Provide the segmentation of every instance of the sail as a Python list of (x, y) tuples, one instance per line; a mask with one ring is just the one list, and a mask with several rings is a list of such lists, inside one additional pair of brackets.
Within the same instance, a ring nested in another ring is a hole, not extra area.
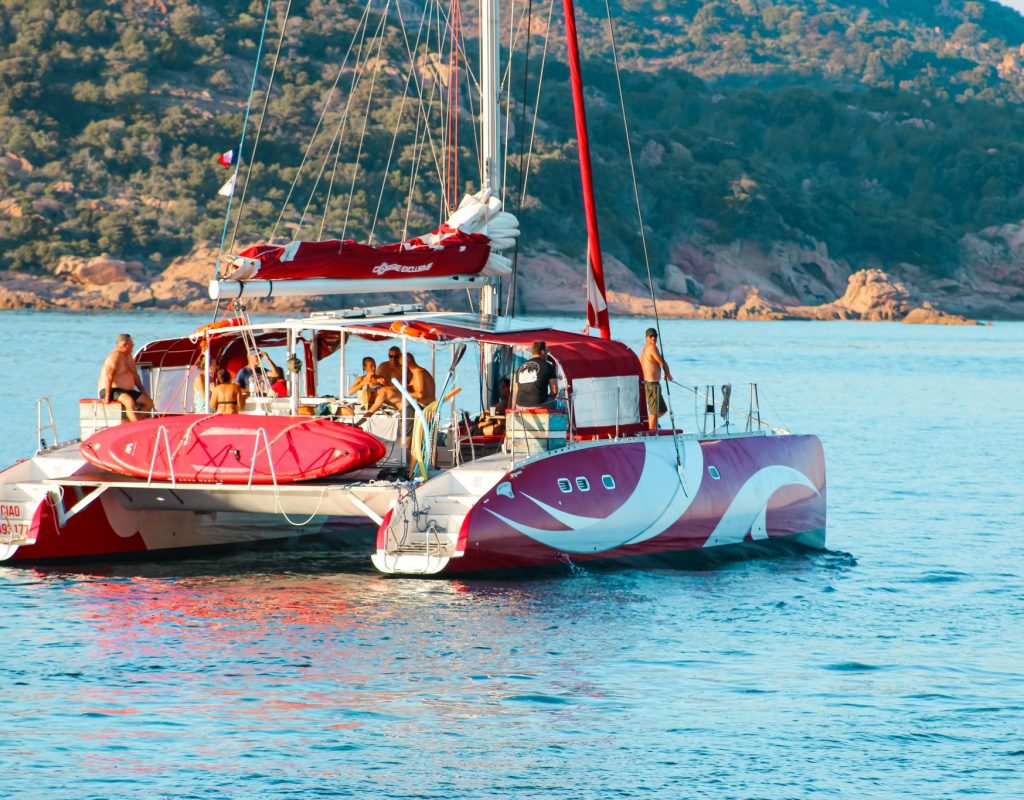
[(443, 226), (438, 232), (446, 235), (440, 242), (430, 244), (419, 238), (404, 242), (380, 246), (371, 246), (351, 240), (298, 241), (283, 245), (257, 245), (242, 252), (231, 262), (239, 268), (229, 276), (228, 280), (274, 280), (337, 279), (341, 280), (400, 279), (413, 276), (428, 277), (442, 277), (480, 273), (486, 266), (490, 252), (490, 240), (482, 234), (467, 234), (459, 230), (445, 231)]
[[(348, 291), (382, 291), (388, 288), (443, 288), (437, 281), (475, 276), (488, 277), (507, 275), (511, 270), (511, 260), (495, 251), (513, 246), (519, 234), (518, 221), (514, 215), (503, 211), (501, 201), (488, 189), (465, 197), (457, 209), (434, 232), (398, 243), (374, 246), (352, 240), (294, 241), (284, 245), (261, 244), (248, 248), (230, 261), (233, 271), (211, 284), (211, 297), (229, 296), (235, 293), (226, 286), (240, 287), (247, 284), (253, 291), (244, 294), (254, 296), (344, 293)], [(291, 285), (292, 290), (282, 286), (281, 281)], [(300, 284), (309, 284), (307, 293)]]

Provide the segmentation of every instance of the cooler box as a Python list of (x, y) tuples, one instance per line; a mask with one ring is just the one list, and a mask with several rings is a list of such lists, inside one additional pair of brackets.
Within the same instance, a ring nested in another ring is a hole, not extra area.
[(526, 455), (544, 452), (566, 446), (567, 440), (568, 416), (565, 412), (539, 408), (518, 408), (508, 410), (506, 417), (505, 448), (509, 453)]
[(118, 402), (105, 402), (98, 399), (87, 398), (79, 400), (80, 418), (80, 437), (83, 441), (96, 432), (112, 426), (121, 424), (123, 420), (122, 414), (124, 407)]

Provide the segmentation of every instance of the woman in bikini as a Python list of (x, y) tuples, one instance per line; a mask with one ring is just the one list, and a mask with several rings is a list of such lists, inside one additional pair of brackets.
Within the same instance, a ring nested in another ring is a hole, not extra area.
[(239, 385), (232, 383), (230, 373), (225, 368), (218, 373), (218, 383), (211, 391), (210, 408), (213, 413), (236, 414), (242, 412), (245, 406), (245, 394)]

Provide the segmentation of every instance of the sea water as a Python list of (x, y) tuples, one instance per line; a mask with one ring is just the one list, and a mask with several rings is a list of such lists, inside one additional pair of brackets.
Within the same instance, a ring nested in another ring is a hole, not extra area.
[[(675, 379), (671, 402), (679, 426), (699, 427), (691, 386), (733, 384), (733, 409), (746, 410), (748, 380), (757, 382), (766, 420), (822, 437), (828, 465), (828, 551), (675, 570), (567, 569), (565, 574), (521, 581), (395, 579), (376, 575), (362, 556), (317, 545), (152, 563), (0, 569), (0, 727), (3, 757), (0, 796), (23, 798), (296, 798), (329, 797), (453, 798), (1024, 798), (1024, 324), (954, 328), (848, 323), (664, 321), (662, 342)], [(61, 439), (74, 435), (77, 398), (93, 395), (99, 364), (122, 330), (139, 342), (191, 329), (206, 320), (185, 315), (2, 312), (4, 380), (0, 381), (0, 465), (30, 455), (37, 444), (35, 397), (51, 396)], [(616, 336), (639, 348), (650, 319), (615, 320)], [(456, 383), (472, 380), (474, 364), (459, 364)], [(366, 354), (383, 355), (382, 346), (366, 343)]]

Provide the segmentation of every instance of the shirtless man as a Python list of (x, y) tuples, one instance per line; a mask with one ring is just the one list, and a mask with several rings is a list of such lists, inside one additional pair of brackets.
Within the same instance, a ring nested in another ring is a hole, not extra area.
[(400, 348), (394, 346), (389, 348), (387, 361), (382, 362), (377, 368), (377, 374), (382, 380), (386, 387), (392, 387), (391, 379), (395, 378), (402, 381), (402, 353)]
[(645, 387), (649, 430), (656, 430), (658, 426), (658, 418), (666, 412), (667, 408), (662, 397), (660, 385), (663, 368), (666, 380), (672, 380), (671, 372), (657, 345), (658, 334), (654, 328), (648, 328), (646, 332), (646, 342), (640, 357)]
[(106, 358), (101, 368), (98, 381), (98, 399), (108, 402), (116, 401), (121, 403), (129, 420), (133, 422), (138, 421), (138, 412), (150, 412), (154, 409), (153, 401), (145, 392), (144, 386), (132, 356), (133, 340), (129, 334), (118, 334), (114, 350)]
[(410, 353), (406, 355), (406, 365), (409, 375), (408, 393), (424, 408), (436, 399), (435, 395), (436, 389), (434, 380), (430, 372), (417, 363), (413, 355)]

